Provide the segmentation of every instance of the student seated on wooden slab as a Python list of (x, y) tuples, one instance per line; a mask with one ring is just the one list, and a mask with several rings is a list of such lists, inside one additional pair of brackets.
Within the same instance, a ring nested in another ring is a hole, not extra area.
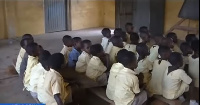
[(109, 28), (105, 28), (102, 30), (102, 34), (103, 36), (101, 44), (104, 50), (105, 52), (108, 46), (109, 42), (109, 41), (111, 37), (111, 30)]

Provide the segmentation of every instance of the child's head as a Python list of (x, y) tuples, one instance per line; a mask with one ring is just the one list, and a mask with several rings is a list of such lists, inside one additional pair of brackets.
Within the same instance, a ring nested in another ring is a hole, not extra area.
[(197, 40), (198, 40), (198, 39), (195, 34), (188, 34), (185, 39), (187, 43), (189, 43), (191, 46), (192, 41)]
[(64, 45), (68, 47), (73, 47), (73, 40), (71, 36), (67, 35), (65, 35), (62, 40)]
[(102, 31), (103, 36), (109, 38), (111, 38), (111, 30), (108, 28), (104, 28)]
[(142, 26), (141, 28), (140, 26), (139, 32), (142, 33), (142, 32), (149, 33), (148, 27), (144, 26)]
[(25, 34), (22, 36), (22, 40), (25, 39), (30, 39), (34, 41), (34, 39), (32, 35), (30, 34)]
[(37, 43), (31, 43), (29, 44), (28, 44), (26, 48), (26, 53), (27, 51), (28, 55), (35, 57), (39, 56), (39, 53), (40, 49)]
[(187, 42), (183, 42), (182, 44), (181, 42), (180, 48), (184, 56), (188, 56), (188, 54), (192, 54), (193, 52), (192, 48), (191, 47)]
[(49, 59), (51, 55), (49, 51), (44, 50), (40, 53), (39, 57), (39, 61), (42, 65), (44, 69), (48, 71), (49, 69), (48, 63), (48, 59)]
[(131, 33), (130, 37), (131, 43), (136, 45), (137, 44), (139, 43), (139, 35), (136, 33)]
[(177, 52), (175, 52), (171, 53), (171, 54), (168, 61), (169, 61), (171, 65), (176, 67), (179, 68), (183, 66), (183, 59), (181, 54)]
[(121, 28), (115, 28), (114, 32), (114, 36), (120, 36), (120, 38), (123, 31)]
[(136, 67), (137, 69), (137, 64), (136, 55), (132, 52), (128, 51), (126, 52), (122, 55), (120, 55), (122, 56), (118, 58), (121, 58), (121, 64), (125, 65), (124, 66), (124, 67), (134, 70)]
[(139, 43), (136, 47), (136, 50), (140, 57), (141, 56), (145, 57), (148, 56), (150, 53), (147, 45), (143, 43)]
[(125, 49), (120, 50), (117, 54), (117, 60), (120, 64), (122, 62), (123, 56), (124, 54), (125, 56), (126, 52), (129, 52)]
[(35, 43), (34, 42), (32, 39), (24, 38), (26, 39), (22, 39), (20, 43), (21, 47), (25, 49), (26, 49), (27, 45), (31, 43)]
[(64, 55), (60, 53), (56, 53), (52, 55), (51, 55), (49, 59), (48, 60), (49, 68), (55, 70), (60, 73), (61, 73), (61, 68), (62, 70), (63, 65), (66, 65), (63, 63), (65, 63), (64, 59)]
[(159, 55), (160, 55), (162, 60), (168, 60), (169, 56), (170, 56), (171, 52), (170, 48), (166, 46), (160, 46), (158, 50)]
[(96, 45), (92, 45), (90, 48), (90, 54), (97, 57), (102, 57), (100, 56), (104, 55), (104, 53), (102, 45), (98, 44), (94, 44)]
[(171, 38), (172, 39), (174, 43), (178, 43), (178, 38), (176, 34), (177, 33), (171, 32), (166, 35), (167, 38)]
[(131, 33), (134, 32), (134, 27), (132, 23), (126, 23), (125, 28), (127, 33)]
[(81, 49), (87, 53), (90, 54), (90, 48), (92, 44), (93, 43), (89, 40), (83, 40), (81, 43)]
[(193, 42), (192, 40), (191, 47), (193, 50), (195, 54), (199, 54), (199, 40), (194, 40)]
[(146, 43), (150, 42), (150, 37), (149, 33), (143, 32), (142, 33), (141, 31), (140, 36), (143, 42), (141, 43)]
[(127, 42), (127, 38), (128, 40), (126, 32), (122, 31), (121, 34), (121, 35), (123, 42)]
[(154, 40), (157, 45), (160, 45), (161, 41), (162, 43), (163, 36), (161, 35), (156, 35), (155, 37), (154, 35)]
[(121, 48), (125, 47), (123, 45), (123, 41), (121, 37), (117, 36), (113, 36), (111, 39), (111, 43), (112, 42), (114, 46)]
[(166, 46), (170, 48), (174, 48), (174, 44), (171, 38), (162, 38), (161, 43), (160, 41), (160, 46)]
[(73, 39), (74, 47), (78, 50), (82, 49), (81, 48), (81, 45), (82, 39), (79, 37), (74, 37)]

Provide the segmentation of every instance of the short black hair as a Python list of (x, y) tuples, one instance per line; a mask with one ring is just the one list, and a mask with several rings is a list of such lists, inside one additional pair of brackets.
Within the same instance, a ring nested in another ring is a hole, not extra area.
[(171, 51), (169, 47), (165, 46), (160, 46), (158, 50), (158, 52), (161, 56), (165, 53)]
[(112, 42), (114, 46), (117, 46), (122, 39), (120, 36), (114, 36), (111, 38), (111, 42)]
[(105, 37), (107, 33), (111, 33), (111, 30), (108, 28), (103, 28), (103, 30), (101, 32), (103, 35)]
[(171, 38), (178, 35), (175, 34), (177, 33), (172, 32), (168, 33), (166, 36), (167, 38)]
[(160, 46), (169, 46), (170, 40), (172, 42), (174, 41), (170, 38), (166, 38), (164, 37), (161, 39)]
[(194, 52), (198, 52), (199, 50), (199, 40), (194, 40), (193, 42), (192, 40), (191, 47), (192, 48)]
[(52, 55), (51, 55), (49, 59), (48, 58), (48, 63), (50, 68), (55, 70), (58, 71), (61, 69), (62, 69), (62, 65), (64, 64), (64, 55), (60, 53), (56, 53)]
[(33, 41), (33, 36), (30, 34), (25, 34), (22, 36), (22, 40), (25, 39), (32, 39)]
[(103, 48), (101, 44), (94, 44), (96, 45), (92, 45), (90, 48), (90, 52), (93, 56), (97, 56), (99, 53), (103, 52)]
[(31, 43), (35, 42), (31, 39), (25, 38), (27, 39), (22, 39), (20, 42), (20, 46), (25, 49), (26, 48), (24, 48), (26, 43)]
[(191, 47), (189, 44), (190, 43), (184, 42), (182, 44), (181, 42), (180, 48), (182, 52), (188, 51), (186, 50)]
[(29, 53), (27, 54), (31, 56), (35, 54), (36, 51), (37, 53), (38, 48), (38, 44), (36, 43), (31, 43), (27, 45), (26, 50), (27, 53)]
[(83, 40), (79, 37), (74, 37), (73, 39), (74, 43), (82, 42), (80, 41)]
[(133, 24), (129, 22), (127, 23), (126, 23), (125, 27), (132, 26), (133, 26)]
[(93, 43), (89, 40), (83, 40), (81, 43), (81, 48), (85, 48), (84, 47), (85, 44), (89, 44)]
[(122, 63), (123, 54), (124, 55), (129, 51), (125, 49), (123, 49), (121, 50), (117, 53), (117, 61), (120, 63)]
[(193, 40), (198, 40), (198, 39), (195, 34), (188, 34), (185, 38), (186, 42), (190, 44), (191, 44)]
[(121, 36), (121, 33), (124, 31), (120, 28), (115, 28), (114, 33), (115, 36)]
[(176, 52), (172, 52), (174, 53), (171, 53), (169, 59), (168, 60), (172, 66), (178, 65), (180, 62), (183, 62), (183, 59), (181, 53)]
[(121, 64), (122, 64), (126, 67), (135, 60), (136, 60), (136, 56), (133, 52), (127, 51), (123, 56), (122, 54), (121, 60)]
[(72, 40), (72, 37), (68, 35), (65, 35), (62, 40), (64, 44), (67, 43), (67, 42)]
[(140, 34), (142, 32), (147, 32), (148, 34), (148, 27), (144, 26), (143, 26), (142, 27), (141, 26), (139, 30)]
[(131, 33), (130, 35), (130, 39), (132, 43), (134, 42), (135, 43), (139, 43), (139, 39), (140, 39), (138, 34), (134, 32), (135, 33)]
[(51, 55), (49, 51), (45, 50), (44, 50), (40, 53), (39, 57), (39, 61), (42, 65), (44, 69), (45, 67), (45, 70), (48, 65), (48, 59), (49, 59)]
[(139, 55), (142, 54), (149, 52), (148, 51), (148, 46), (147, 45), (143, 43), (139, 43), (138, 45), (137, 43), (136, 50)]

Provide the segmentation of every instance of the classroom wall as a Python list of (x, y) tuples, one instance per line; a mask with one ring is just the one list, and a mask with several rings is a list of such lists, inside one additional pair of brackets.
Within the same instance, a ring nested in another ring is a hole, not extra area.
[(0, 15), (1, 13), (0, 20), (0, 39), (4, 39), (7, 38), (6, 33), (5, 20), (4, 14), (5, 16), (4, 7), (4, 1), (0, 1)]
[[(184, 1), (182, 0), (166, 0), (166, 4), (165, 15), (165, 27), (164, 25), (165, 29), (164, 27), (165, 32), (169, 30), (173, 25), (181, 19), (177, 17), (179, 16), (178, 15), (180, 10), (182, 6)], [(187, 26), (195, 27), (199, 27), (199, 21), (192, 21), (191, 19), (190, 23), (187, 19), (187, 21), (182, 24), (182, 25)], [(176, 30), (177, 31), (173, 31), (177, 33), (179, 39), (184, 40), (186, 35), (187, 35), (187, 32)]]
[(104, 1), (104, 26), (107, 27), (111, 28), (115, 28), (115, 0), (107, 0), (109, 1)]

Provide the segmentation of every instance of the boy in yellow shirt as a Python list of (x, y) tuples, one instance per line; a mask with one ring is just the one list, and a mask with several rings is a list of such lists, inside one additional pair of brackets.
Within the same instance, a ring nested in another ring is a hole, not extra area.
[(105, 52), (107, 47), (108, 47), (109, 41), (111, 37), (111, 30), (109, 28), (105, 28), (102, 30), (102, 34), (103, 36), (101, 44), (104, 50)]
[(85, 73), (89, 62), (92, 57), (92, 55), (90, 53), (90, 48), (92, 44), (93, 43), (89, 40), (83, 40), (81, 43), (82, 51), (81, 55), (80, 55), (76, 64), (76, 69), (75, 70), (80, 73)]
[(181, 53), (181, 51), (178, 44), (178, 39), (176, 33), (172, 32), (171, 32), (167, 34), (166, 38), (168, 38), (172, 39), (172, 40), (174, 44), (174, 46), (173, 51)]
[(183, 64), (183, 59), (181, 54), (177, 52), (175, 52), (171, 54), (169, 58), (169, 63), (170, 61), (171, 66), (167, 67), (166, 71), (165, 71), (162, 84), (163, 90), (163, 97), (165, 97), (167, 99), (174, 100), (178, 98), (182, 101), (186, 101), (185, 100), (183, 96), (184, 93), (189, 91), (189, 85), (192, 81), (192, 79), (188, 76), (184, 70), (180, 69), (179, 69)]
[(126, 23), (125, 28), (127, 36), (127, 43), (131, 43), (130, 37), (130, 33), (133, 33), (134, 31), (134, 27), (132, 23)]
[(125, 49), (134, 53), (136, 53), (136, 47), (139, 42), (139, 35), (136, 33), (131, 33), (130, 37), (131, 43), (126, 45), (125, 48)]

